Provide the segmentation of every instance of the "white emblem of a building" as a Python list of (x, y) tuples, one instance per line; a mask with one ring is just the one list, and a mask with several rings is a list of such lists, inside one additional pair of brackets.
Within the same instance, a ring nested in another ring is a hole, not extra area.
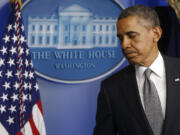
[(118, 41), (116, 35), (116, 18), (98, 17), (88, 10), (88, 9), (81, 6), (77, 4), (74, 4), (70, 6), (63, 9), (59, 8), (58, 13), (54, 14), (49, 17), (41, 17), (37, 16), (35, 17), (29, 16), (28, 19), (28, 43), (29, 47), (51, 47), (59, 49), (69, 49), (78, 48), (83, 49), (83, 48), (106, 47), (117, 47), (118, 45)]

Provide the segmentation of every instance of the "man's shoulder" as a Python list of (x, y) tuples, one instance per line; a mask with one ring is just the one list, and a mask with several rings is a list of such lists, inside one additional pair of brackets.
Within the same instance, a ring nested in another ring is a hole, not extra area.
[(102, 81), (102, 83), (107, 84), (111, 84), (112, 85), (117, 84), (121, 82), (126, 80), (129, 76), (130, 73), (135, 72), (134, 66), (130, 65), (127, 66), (116, 73), (114, 74)]
[(180, 76), (180, 59), (178, 58), (171, 57), (167, 56), (163, 56), (164, 60), (165, 66), (166, 75), (169, 76)]
[[(175, 67), (173, 68), (178, 67), (180, 66), (180, 58), (171, 57), (169, 56), (163, 55), (163, 60), (164, 58), (165, 65), (169, 67), (170, 66), (171, 67)], [(174, 64), (175, 64), (175, 65), (174, 66)]]
[(180, 58), (177, 58), (165, 55), (162, 55), (165, 61), (176, 62), (180, 63), (178, 62), (180, 62)]

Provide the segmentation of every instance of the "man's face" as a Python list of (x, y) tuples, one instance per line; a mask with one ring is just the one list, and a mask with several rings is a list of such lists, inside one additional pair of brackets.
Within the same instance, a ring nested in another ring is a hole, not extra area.
[(123, 53), (130, 63), (135, 64), (146, 66), (150, 66), (147, 64), (154, 59), (158, 53), (157, 40), (158, 42), (159, 38), (156, 32), (156, 28), (149, 28), (145, 27), (147, 24), (148, 23), (141, 19), (137, 16), (130, 16), (123, 19), (118, 20), (117, 25), (117, 35), (119, 38), (121, 42), (121, 45)]

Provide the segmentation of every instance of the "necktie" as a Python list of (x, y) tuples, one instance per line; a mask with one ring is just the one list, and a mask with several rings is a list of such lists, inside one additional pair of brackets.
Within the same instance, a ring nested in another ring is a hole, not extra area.
[(144, 95), (144, 99), (145, 113), (151, 127), (154, 133), (154, 135), (161, 135), (163, 124), (163, 120), (162, 109), (159, 97), (157, 91), (157, 90), (154, 84), (150, 78), (150, 76), (152, 72), (150, 69), (146, 69), (145, 74), (144, 91), (143, 90), (144, 94), (143, 92)]

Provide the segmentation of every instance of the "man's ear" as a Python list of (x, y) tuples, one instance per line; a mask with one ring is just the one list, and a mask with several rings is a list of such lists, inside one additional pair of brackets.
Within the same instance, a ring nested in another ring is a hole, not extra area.
[(159, 26), (155, 26), (152, 30), (154, 34), (153, 41), (154, 42), (158, 42), (162, 35), (162, 28)]

